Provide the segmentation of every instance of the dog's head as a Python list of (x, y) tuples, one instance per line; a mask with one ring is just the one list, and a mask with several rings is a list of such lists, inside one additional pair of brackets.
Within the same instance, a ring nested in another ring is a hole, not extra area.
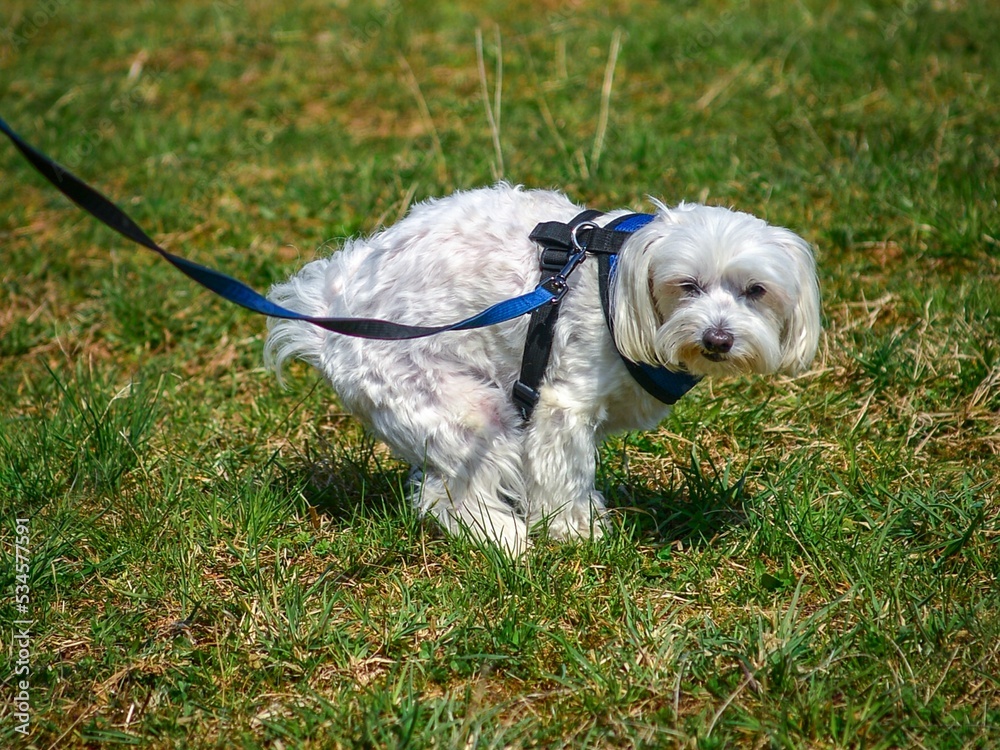
[(805, 241), (787, 229), (776, 227), (748, 214), (710, 206), (684, 204), (672, 209), (660, 204), (657, 218), (631, 236), (620, 253), (612, 291), (616, 345), (625, 356), (637, 362), (659, 365), (697, 375), (716, 376), (745, 373), (801, 372), (815, 356), (820, 328), (818, 287), (812, 251)]

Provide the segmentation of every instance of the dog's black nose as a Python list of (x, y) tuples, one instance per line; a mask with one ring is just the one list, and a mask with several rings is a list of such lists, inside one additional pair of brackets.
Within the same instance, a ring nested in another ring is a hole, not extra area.
[(720, 328), (710, 328), (703, 335), (703, 346), (706, 352), (720, 354), (729, 352), (733, 346), (734, 338), (732, 334)]

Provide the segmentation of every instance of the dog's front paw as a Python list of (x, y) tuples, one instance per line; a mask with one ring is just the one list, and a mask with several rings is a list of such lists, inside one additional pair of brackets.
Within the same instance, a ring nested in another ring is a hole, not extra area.
[(546, 528), (549, 536), (560, 541), (598, 540), (611, 530), (603, 496), (598, 491), (592, 491), (587, 500), (562, 507), (548, 520)]

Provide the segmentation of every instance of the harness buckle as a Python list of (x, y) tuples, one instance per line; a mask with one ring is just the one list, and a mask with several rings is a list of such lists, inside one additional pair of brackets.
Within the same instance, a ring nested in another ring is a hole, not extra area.
[(571, 254), (571, 250), (554, 247), (547, 247), (541, 252), (539, 265), (542, 271), (554, 274), (560, 272), (566, 264)]
[(522, 416), (526, 419), (528, 415), (532, 412), (540, 397), (539, 391), (519, 380), (514, 383), (512, 391), (512, 399), (521, 412)]

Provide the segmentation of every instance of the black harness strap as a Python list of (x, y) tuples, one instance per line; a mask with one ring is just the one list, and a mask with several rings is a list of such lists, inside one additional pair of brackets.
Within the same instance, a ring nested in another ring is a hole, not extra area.
[[(512, 389), (512, 398), (524, 421), (528, 421), (539, 398), (538, 389), (544, 376), (550, 356), (556, 322), (560, 311), (560, 299), (535, 310), (531, 315), (524, 347), (520, 374)], [(539, 224), (529, 237), (541, 246), (540, 263), (542, 284), (555, 275), (567, 264), (572, 254), (571, 231), (573, 227), (602, 215), (599, 210), (585, 210), (568, 223), (550, 222)]]

